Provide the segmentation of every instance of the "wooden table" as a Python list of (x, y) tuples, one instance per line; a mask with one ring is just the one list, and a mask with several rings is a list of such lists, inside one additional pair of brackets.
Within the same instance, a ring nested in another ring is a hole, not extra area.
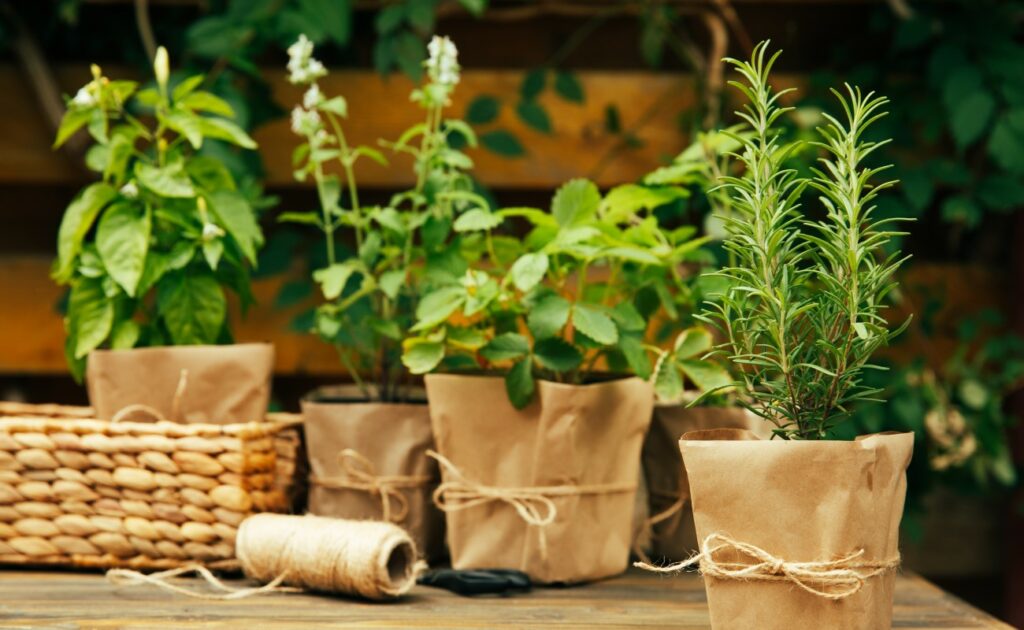
[[(702, 581), (695, 575), (669, 577), (633, 572), (618, 578), (579, 587), (535, 589), (532, 593), (508, 598), (462, 598), (434, 588), (417, 587), (409, 597), (397, 603), (375, 604), (333, 597), (286, 594), (263, 595), (240, 601), (202, 601), (167, 593), (148, 586), (113, 587), (101, 575), (70, 572), (13, 571), (0, 571), (0, 627), (170, 628), (203, 627), (261, 628), (340, 627), (525, 628), (547, 626), (582, 628), (647, 627), (708, 628), (708, 618)], [(906, 574), (897, 579), (894, 626), (898, 628), (1010, 628), (919, 577)], [(201, 586), (184, 579), (183, 585)]]

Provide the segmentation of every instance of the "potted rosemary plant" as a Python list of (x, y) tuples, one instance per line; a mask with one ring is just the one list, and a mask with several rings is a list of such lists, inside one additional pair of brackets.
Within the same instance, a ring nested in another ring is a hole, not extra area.
[[(690, 230), (663, 230), (651, 211), (686, 193), (681, 187), (625, 185), (601, 195), (594, 183), (578, 178), (555, 192), (549, 213), (535, 208), (509, 208), (492, 211), (483, 200), (455, 221), (456, 231), (483, 237), (485, 254), (461, 277), (427, 294), (418, 305), (413, 335), (405, 341), (404, 363), (415, 373), (428, 373), (425, 380), (443, 480), (437, 499), (447, 514), (448, 542), (455, 568), (505, 567), (523, 569), (536, 581), (571, 583), (621, 573), (628, 561), (640, 447), (654, 401), (650, 379), (658, 355), (646, 337), (652, 318), (671, 307), (673, 288), (685, 281), (679, 270), (703, 245)], [(526, 237), (513, 238), (496, 233), (499, 226), (525, 222)]]
[[(775, 440), (757, 440), (748, 432), (723, 430), (688, 433), (680, 442), (694, 507), (694, 518), (702, 549), (693, 559), (661, 570), (674, 570), (699, 563), (705, 579), (712, 624), (716, 628), (785, 628), (802, 627), (883, 628), (891, 625), (894, 572), (899, 563), (898, 532), (906, 491), (906, 470), (913, 448), (913, 434), (879, 434), (848, 441), (828, 440), (834, 427), (846, 417), (848, 405), (876, 393), (861, 383), (872, 353), (898, 334), (884, 319), (886, 296), (895, 286), (894, 275), (903, 259), (888, 250), (891, 220), (874, 217), (874, 199), (894, 182), (874, 182), (883, 167), (871, 167), (868, 157), (885, 142), (870, 140), (871, 126), (882, 114), (886, 100), (847, 85), (845, 94), (834, 91), (843, 115), (827, 116), (814, 149), (820, 152), (819, 165), (806, 180), (785, 165), (799, 145), (784, 141), (777, 124), (786, 111), (767, 81), (777, 53), (769, 58), (766, 41), (757, 47), (750, 62), (731, 61), (744, 80), (734, 83), (749, 101), (738, 115), (750, 127), (738, 155), (745, 169), (743, 176), (722, 178), (736, 214), (726, 219), (727, 247), (736, 263), (718, 272), (730, 283), (707, 317), (720, 327), (725, 340), (721, 348), (736, 366), (742, 404), (769, 423)], [(802, 213), (798, 201), (805, 187), (816, 194), (819, 207)]]
[[(316, 310), (315, 333), (336, 349), (355, 386), (318, 389), (302, 403), (312, 472), (310, 510), (317, 514), (353, 518), (384, 518), (406, 527), (429, 558), (442, 553), (441, 518), (429, 501), (437, 478), (437, 465), (424, 454), (433, 444), (425, 398), (401, 362), (401, 341), (409, 332), (420, 297), (432, 286), (459, 278), (466, 265), (460, 251), (474, 246), (452, 230), (460, 212), (476, 198), (470, 176), (471, 158), (453, 146), (456, 135), (475, 146), (475, 135), (464, 122), (443, 117), (459, 78), (456, 46), (445, 36), (430, 41), (425, 84), (412, 92), (412, 100), (422, 108), (425, 121), (410, 128), (399, 140), (380, 144), (412, 159), (416, 183), (412, 189), (394, 195), (385, 206), (366, 205), (360, 199), (354, 166), (363, 157), (387, 165), (386, 156), (373, 146), (352, 146), (346, 138), (342, 122), (349, 112), (344, 97), (326, 95), (317, 83), (327, 70), (313, 56), (313, 45), (304, 35), (288, 50), (290, 81), (307, 89), (292, 113), (292, 128), (303, 140), (294, 153), (296, 177), (314, 179), (321, 206), (319, 212), (282, 214), (282, 220), (313, 224), (324, 233), (328, 264), (312, 274), (326, 301)], [(340, 249), (345, 243), (355, 246), (350, 252)]]
[(223, 423), (260, 420), (267, 408), (274, 349), (266, 344), (232, 344), (225, 288), (237, 294), (244, 309), (252, 302), (248, 273), (264, 240), (254, 210), (263, 203), (258, 188), (240, 186), (225, 165), (208, 151), (216, 142), (252, 150), (256, 143), (232, 121), (233, 111), (225, 101), (201, 89), (203, 76), (192, 76), (170, 86), (167, 51), (160, 47), (154, 61), (155, 85), (141, 89), (134, 81), (110, 80), (93, 64), (93, 79), (70, 99), (55, 141), (56, 148), (84, 127), (94, 142), (86, 155), (86, 165), (102, 179), (86, 187), (67, 207), (60, 227), (53, 279), (70, 288), (65, 321), (67, 359), (76, 379), (87, 373), (90, 400), (98, 417), (108, 418), (138, 411), (178, 421)]

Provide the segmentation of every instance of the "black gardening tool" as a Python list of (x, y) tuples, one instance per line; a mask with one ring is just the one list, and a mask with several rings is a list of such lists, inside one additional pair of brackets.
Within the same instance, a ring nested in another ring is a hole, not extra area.
[(491, 594), (505, 595), (529, 592), (531, 588), (531, 584), (528, 574), (517, 570), (501, 569), (457, 570), (452, 569), (437, 569), (426, 572), (417, 581), (422, 585), (442, 588), (464, 596)]

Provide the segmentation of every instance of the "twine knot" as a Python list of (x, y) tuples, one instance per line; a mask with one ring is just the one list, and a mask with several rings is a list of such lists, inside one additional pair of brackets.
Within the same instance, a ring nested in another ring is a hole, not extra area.
[[(668, 566), (656, 566), (643, 562), (634, 563), (635, 567), (662, 573), (675, 573), (694, 566), (705, 576), (721, 579), (765, 581), (788, 581), (810, 594), (830, 600), (841, 600), (859, 592), (867, 580), (898, 568), (900, 561), (899, 554), (887, 560), (861, 560), (865, 550), (860, 549), (833, 560), (802, 562), (789, 562), (751, 544), (737, 541), (725, 535), (714, 533), (705, 538), (700, 552), (688, 559)], [(721, 551), (745, 557), (746, 561), (722, 560), (716, 557)]]
[(347, 448), (338, 453), (337, 459), (342, 471), (341, 476), (324, 478), (310, 477), (311, 483), (327, 488), (363, 491), (380, 498), (383, 520), (397, 523), (405, 520), (409, 513), (409, 501), (403, 490), (421, 487), (431, 483), (432, 477), (424, 475), (377, 475), (373, 463), (367, 458), (353, 449)]
[(541, 557), (547, 559), (547, 543), (546, 528), (554, 522), (559, 514), (553, 498), (599, 494), (629, 492), (636, 489), (636, 484), (615, 483), (583, 485), (569, 484), (554, 486), (518, 487), (488, 486), (468, 479), (450, 460), (435, 451), (429, 450), (426, 454), (437, 461), (444, 472), (444, 480), (436, 489), (433, 496), (434, 502), (438, 508), (446, 513), (468, 509), (494, 502), (499, 502), (510, 506), (527, 525), (538, 529), (538, 544)]

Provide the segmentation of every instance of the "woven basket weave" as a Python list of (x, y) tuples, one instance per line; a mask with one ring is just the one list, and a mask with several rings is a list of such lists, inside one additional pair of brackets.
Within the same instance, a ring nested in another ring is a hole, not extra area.
[(0, 564), (54, 565), (102, 568), (120, 567), (162, 569), (199, 561), (212, 568), (235, 568), (234, 541), (238, 525), (251, 513), (290, 510), (301, 473), (296, 461), (301, 452), (296, 416), (279, 414), (268, 417), (268, 421), (229, 425), (121, 422), (117, 423), (93, 419), (90, 408), (0, 403)]

